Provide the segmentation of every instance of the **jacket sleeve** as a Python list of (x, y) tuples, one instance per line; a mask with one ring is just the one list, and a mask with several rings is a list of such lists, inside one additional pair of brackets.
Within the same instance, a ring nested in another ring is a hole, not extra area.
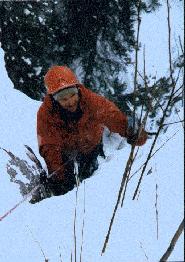
[[(104, 126), (108, 127), (111, 132), (119, 133), (122, 137), (124, 137), (129, 138), (128, 127), (128, 119), (125, 113), (121, 112), (117, 106), (114, 103), (103, 97), (98, 95), (95, 95), (94, 100), (95, 101), (96, 115), (100, 122), (104, 124)], [(143, 129), (140, 134), (139, 138), (137, 139), (136, 140), (135, 145), (138, 146), (144, 145), (147, 139), (147, 134), (144, 129)]]
[(49, 175), (50, 173), (51, 175), (54, 171), (55, 172), (52, 177), (55, 180), (64, 180), (64, 165), (61, 154), (61, 149), (59, 146), (53, 145), (45, 145), (41, 148), (40, 152), (44, 159), (46, 163)]
[(93, 106), (95, 110), (95, 114), (99, 122), (101, 122), (104, 126), (108, 127), (111, 132), (119, 133), (121, 136), (126, 137), (127, 123), (127, 117), (125, 113), (121, 112), (115, 104), (104, 97), (100, 96), (95, 94), (93, 99), (94, 104)]
[(52, 130), (49, 121), (47, 117), (47, 112), (43, 111), (42, 112), (42, 108), (38, 110), (37, 117), (37, 132), (39, 151), (40, 155), (44, 158), (45, 161), (48, 169), (48, 173), (50, 174), (54, 172), (56, 172), (57, 173), (52, 176), (60, 180), (64, 179), (64, 166), (61, 153), (62, 151), (62, 146), (56, 143), (55, 139), (52, 136), (52, 132), (50, 135), (50, 130)]

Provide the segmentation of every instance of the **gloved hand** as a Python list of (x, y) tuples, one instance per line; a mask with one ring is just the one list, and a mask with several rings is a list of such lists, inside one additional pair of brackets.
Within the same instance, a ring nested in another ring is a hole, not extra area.
[(50, 197), (52, 194), (51, 190), (49, 186), (49, 179), (44, 171), (43, 174), (41, 171), (40, 176), (40, 182), (41, 188), (43, 192), (45, 198), (48, 197)]
[(46, 172), (41, 172), (40, 175), (40, 184), (45, 185), (48, 183), (48, 179), (46, 174), (44, 173)]
[(130, 115), (128, 116), (127, 117), (127, 121), (128, 119), (127, 126), (127, 141), (129, 144), (133, 144), (134, 142), (135, 141), (136, 141), (138, 137), (139, 123), (138, 119), (135, 115), (135, 118), (134, 115)]
[(132, 144), (130, 145), (135, 145), (140, 146), (144, 144), (146, 142), (147, 138), (147, 132), (142, 128), (140, 131), (140, 125), (139, 121), (137, 117), (135, 117), (135, 124), (134, 121), (134, 116), (128, 116), (128, 120), (127, 135), (127, 143)]
[(57, 179), (57, 177), (55, 176), (53, 176), (47, 179), (48, 186), (51, 191), (52, 191), (53, 195), (57, 196), (59, 195), (63, 195), (72, 190), (76, 184), (76, 180), (74, 175), (72, 174), (65, 174), (63, 178), (64, 179)]

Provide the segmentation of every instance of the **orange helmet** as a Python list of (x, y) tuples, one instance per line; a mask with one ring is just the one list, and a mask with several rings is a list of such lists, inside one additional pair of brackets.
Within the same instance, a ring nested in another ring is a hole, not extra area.
[(73, 72), (66, 66), (55, 66), (57, 65), (53, 66), (49, 69), (44, 78), (44, 82), (47, 89), (47, 93), (50, 94), (56, 93), (56, 92), (60, 90), (74, 85), (79, 84), (79, 82), (77, 78)]

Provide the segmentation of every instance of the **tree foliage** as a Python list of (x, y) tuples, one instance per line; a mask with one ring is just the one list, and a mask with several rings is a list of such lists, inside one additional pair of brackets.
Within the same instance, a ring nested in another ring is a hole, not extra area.
[[(128, 88), (122, 76), (131, 60), (130, 55), (136, 46), (134, 27), (137, 8), (140, 2), (142, 12), (151, 12), (160, 6), (159, 0), (150, 0), (146, 1), (134, 0), (78, 0), (56, 0), (54, 1), (10, 1), (0, 2), (0, 11), (1, 45), (5, 52), (5, 61), (8, 74), (13, 83), (15, 88), (20, 90), (33, 99), (42, 100), (45, 94), (46, 90), (43, 83), (43, 77), (50, 66), (54, 64), (67, 65), (75, 71), (81, 81), (87, 87), (94, 91), (104, 95), (119, 105), (121, 109), (125, 111), (129, 110), (127, 103), (128, 99), (132, 103), (131, 94), (124, 96), (121, 94)], [(138, 97), (139, 103), (142, 104), (146, 95), (143, 95), (144, 89), (140, 88), (141, 92)], [(166, 87), (162, 92), (161, 100), (170, 89)]]
[[(127, 0), (123, 1), (119, 0), (94, 0), (90, 1), (82, 0), (77, 1), (73, 0), (56, 1), (51, 1), (1, 2), (0, 6), (1, 16), (0, 22), (2, 47), (5, 51), (5, 57), (7, 70), (16, 88), (22, 91), (34, 99), (41, 99), (45, 93), (45, 89), (43, 85), (43, 76), (51, 64), (65, 64), (73, 68), (78, 75), (79, 67), (81, 72), (79, 76), (82, 82), (88, 87), (96, 91), (106, 95), (113, 88), (117, 88), (120, 94), (125, 88), (119, 77), (120, 72), (126, 71), (126, 66), (129, 59), (129, 53), (135, 44), (134, 35), (135, 8), (138, 3), (138, 0)], [(151, 6), (156, 7), (159, 1), (150, 1), (150, 5), (143, 4), (142, 8), (146, 11), (151, 11)]]

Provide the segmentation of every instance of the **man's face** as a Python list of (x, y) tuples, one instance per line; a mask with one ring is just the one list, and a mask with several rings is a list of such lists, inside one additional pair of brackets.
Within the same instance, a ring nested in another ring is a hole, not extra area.
[(76, 111), (78, 106), (79, 96), (78, 94), (66, 94), (66, 95), (58, 100), (59, 104), (65, 109), (71, 112), (75, 112)]

